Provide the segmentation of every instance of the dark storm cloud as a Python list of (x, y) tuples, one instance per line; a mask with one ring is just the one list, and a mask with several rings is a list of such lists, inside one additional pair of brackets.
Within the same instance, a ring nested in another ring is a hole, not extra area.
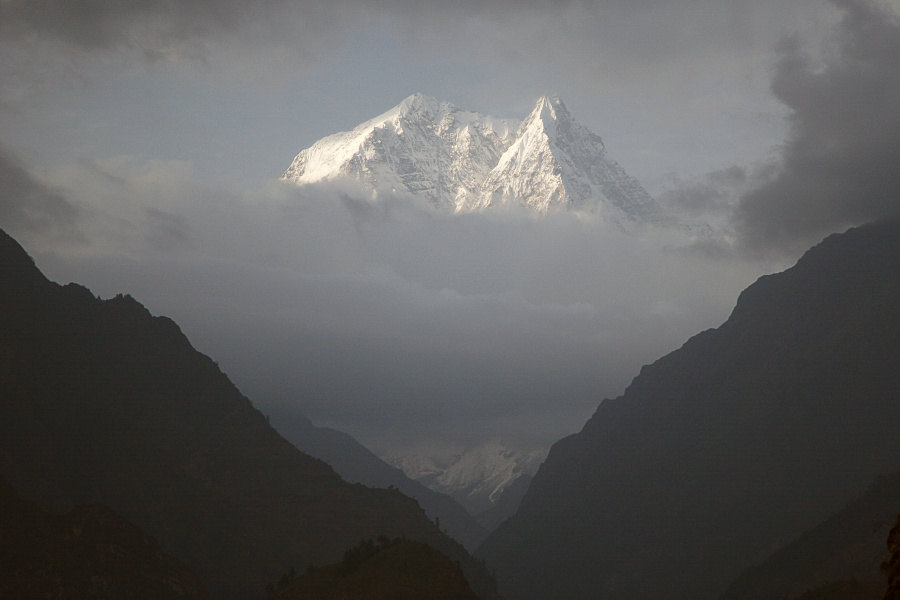
[(72, 229), (82, 212), (60, 193), (37, 181), (11, 152), (0, 146), (0, 227), (14, 235), (24, 234), (55, 235), (62, 233), (68, 236), (79, 235)]
[(743, 197), (736, 213), (736, 227), (750, 247), (756, 251), (807, 243), (825, 234), (867, 221), (900, 214), (900, 46), (900, 21), (896, 13), (865, 0), (837, 0), (845, 14), (837, 29), (834, 52), (826, 55), (823, 66), (817, 63), (795, 42), (784, 42), (772, 85), (773, 93), (791, 109), (791, 132), (785, 146), (779, 174), (772, 182)]

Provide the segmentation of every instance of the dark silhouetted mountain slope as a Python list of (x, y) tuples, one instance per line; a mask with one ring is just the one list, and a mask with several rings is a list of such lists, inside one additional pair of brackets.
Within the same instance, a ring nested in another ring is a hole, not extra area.
[(516, 514), (492, 533), (477, 553), (497, 570), (501, 593), (510, 600), (583, 598), (701, 600), (718, 596), (743, 569), (759, 562), (860, 495), (877, 475), (896, 470), (900, 461), (900, 222), (888, 222), (861, 227), (825, 239), (784, 273), (762, 277), (742, 293), (730, 318), (721, 327), (696, 335), (680, 349), (643, 368), (621, 398), (603, 401), (581, 432), (558, 442), (536, 475)]
[(459, 561), (475, 589), (491, 590), (487, 573), (476, 565), (461, 546), (441, 533), (414, 501), (395, 490), (379, 490), (344, 482), (326, 463), (305, 455), (281, 437), (208, 357), (196, 351), (172, 320), (154, 316), (129, 295), (103, 301), (75, 283), (62, 286), (47, 280), (13, 238), (0, 233), (0, 470), (22, 496), (53, 510), (97, 503), (108, 506), (157, 539), (165, 550), (200, 575), (211, 594), (230, 598), (253, 597), (290, 566), (339, 561), (344, 550), (361, 539), (404, 536), (425, 542)]
[(889, 554), (889, 558), (883, 566), (883, 569), (888, 579), (888, 586), (884, 596), (884, 600), (900, 600), (900, 516), (898, 516), (890, 533), (886, 544)]
[(99, 505), (81, 506), (64, 515), (50, 515), (34, 503), (21, 500), (6, 480), (0, 477), (0, 598), (23, 600), (52, 598), (57, 599), (118, 599), (137, 598), (201, 600), (207, 598), (199, 579), (182, 564), (162, 551), (157, 541), (110, 509)]
[(349, 435), (329, 428), (317, 427), (306, 417), (295, 410), (276, 408), (269, 411), (272, 423), (279, 433), (303, 452), (326, 462), (344, 479), (352, 483), (361, 483), (369, 487), (386, 488), (393, 486), (406, 495), (417, 500), (430, 519), (438, 518), (441, 528), (470, 551), (474, 551), (486, 537), (488, 533), (461, 505), (447, 495), (429, 489), (420, 483), (409, 478), (399, 469), (389, 465)]
[(721, 596), (719, 600), (779, 600), (800, 595), (807, 591), (840, 581), (878, 582), (882, 593), (886, 583), (880, 566), (889, 556), (884, 544), (900, 506), (900, 471), (887, 476), (881, 477), (860, 497), (771, 556), (766, 561), (743, 572)]
[(389, 542), (386, 538), (377, 543), (366, 542), (347, 551), (342, 562), (311, 570), (271, 596), (274, 600), (480, 600), (472, 591), (459, 567), (443, 554), (423, 543), (397, 539)]
[(872, 581), (842, 580), (811, 589), (796, 597), (796, 600), (882, 600), (885, 585), (883, 581)]
[(518, 508), (528, 488), (533, 477), (525, 473), (518, 478), (511, 484), (503, 490), (502, 494), (494, 506), (476, 515), (478, 522), (489, 531), (493, 531), (504, 521), (514, 514)]

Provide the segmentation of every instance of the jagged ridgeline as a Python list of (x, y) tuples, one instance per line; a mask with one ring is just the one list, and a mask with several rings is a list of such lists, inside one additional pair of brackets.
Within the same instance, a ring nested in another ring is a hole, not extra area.
[(437, 208), (460, 212), (514, 205), (539, 213), (560, 209), (598, 213), (607, 221), (623, 227), (646, 223), (668, 223), (672, 220), (634, 177), (630, 176), (610, 157), (600, 137), (576, 121), (558, 96), (542, 96), (525, 120), (503, 119), (468, 111), (421, 94), (414, 94), (387, 112), (351, 130), (326, 137), (299, 153), (282, 178), (300, 185), (329, 182), (354, 182), (370, 195), (406, 194), (424, 200)]
[(501, 593), (509, 600), (580, 599), (584, 598), (698, 600), (716, 598), (741, 573), (859, 497), (878, 476), (900, 469), (900, 222), (891, 221), (861, 227), (825, 239), (785, 272), (762, 277), (742, 293), (731, 316), (721, 327), (697, 334), (676, 351), (643, 368), (621, 397), (603, 401), (581, 431), (555, 444), (531, 484), (516, 514), (494, 531), (476, 553), (497, 570)]
[(162, 549), (199, 576), (212, 596), (223, 598), (258, 598), (267, 583), (277, 579), (290, 565), (325, 564), (340, 560), (345, 550), (364, 539), (401, 536), (428, 544), (459, 563), (474, 591), (485, 600), (495, 597), (488, 574), (461, 546), (442, 533), (415, 502), (396, 490), (373, 489), (345, 482), (325, 463), (304, 454), (282, 438), (208, 357), (196, 351), (172, 320), (154, 316), (129, 295), (101, 301), (85, 288), (74, 284), (62, 286), (47, 280), (16, 241), (0, 231), (0, 469), (20, 496), (56, 513), (89, 504), (103, 504), (158, 540)]

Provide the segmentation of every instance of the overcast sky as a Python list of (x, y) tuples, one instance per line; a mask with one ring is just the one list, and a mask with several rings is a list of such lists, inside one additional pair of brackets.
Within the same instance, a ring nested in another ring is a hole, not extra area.
[[(783, 268), (822, 236), (871, 219), (897, 215), (900, 195), (900, 11), (896, 0), (775, 0), (419, 1), (305, 1), (3, 0), (0, 11), (0, 226), (18, 238), (52, 279), (84, 283), (104, 297), (129, 292), (155, 313), (173, 316), (200, 350), (212, 356), (257, 405), (292, 402), (318, 423), (346, 430), (377, 451), (473, 445), (493, 438), (541, 448), (580, 427), (603, 397), (618, 395), (643, 365), (726, 318), (739, 292), (761, 274)], [(541, 93), (557, 92), (578, 120), (600, 134), (613, 157), (663, 203), (724, 228), (718, 242), (701, 247), (675, 247), (666, 240), (629, 237), (563, 214), (539, 221), (520, 214), (445, 216), (393, 199), (372, 207), (330, 189), (297, 190), (276, 181), (295, 155), (318, 139), (378, 115), (416, 91), (499, 117), (523, 118)]]

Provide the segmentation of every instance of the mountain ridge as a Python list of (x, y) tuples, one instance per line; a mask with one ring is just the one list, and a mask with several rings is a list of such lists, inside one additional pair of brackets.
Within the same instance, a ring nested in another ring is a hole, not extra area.
[(37, 504), (23, 500), (8, 482), (0, 475), (0, 576), (0, 597), (24, 599), (39, 598), (140, 598), (198, 600), (209, 600), (199, 579), (182, 564), (164, 552), (157, 541), (110, 509), (100, 505), (81, 506), (61, 515), (51, 514), (41, 509)]
[(343, 179), (359, 182), (371, 194), (405, 192), (425, 198), (434, 207), (453, 210), (458, 196), (476, 193), (480, 180), (506, 148), (519, 122), (513, 119), (500, 119), (460, 109), (452, 105), (421, 94), (413, 94), (393, 108), (349, 131), (326, 136), (298, 154), (281, 178), (301, 184)]
[(369, 487), (385, 488), (394, 487), (418, 502), (431, 520), (438, 520), (442, 529), (472, 553), (486, 537), (488, 531), (458, 503), (448, 495), (435, 491), (408, 477), (399, 469), (388, 464), (346, 433), (323, 427), (317, 427), (307, 418), (296, 410), (283, 407), (273, 407), (266, 411), (277, 431), (300, 450), (327, 463), (344, 479), (352, 483), (360, 483)]
[(581, 431), (557, 442), (534, 478), (516, 514), (496, 529), (476, 553), (496, 568), (501, 592), (508, 599), (607, 597), (622, 600), (664, 597), (679, 600), (714, 598), (739, 574), (858, 496), (880, 474), (896, 470), (900, 450), (898, 401), (900, 352), (900, 222), (890, 221), (860, 227), (825, 239), (785, 272), (763, 277), (743, 291), (725, 324), (694, 336), (679, 349), (644, 367), (620, 398), (603, 400)]
[(841, 581), (877, 582), (883, 586), (884, 576), (880, 568), (889, 555), (885, 543), (900, 507), (900, 470), (877, 478), (864, 494), (850, 502), (843, 508), (804, 533), (759, 564), (751, 567), (739, 575), (718, 600), (755, 600), (799, 597), (804, 591)]
[(537, 450), (515, 450), (495, 441), (472, 448), (461, 454), (440, 458), (415, 455), (396, 455), (383, 457), (384, 461), (402, 470), (410, 477), (431, 489), (448, 495), (464, 506), (472, 514), (477, 516), (493, 507), (502, 495), (512, 484), (523, 476), (531, 476), (536, 472), (547, 453)]
[(456, 212), (480, 211), (491, 208), (517, 206), (538, 214), (561, 209), (598, 214), (606, 221), (625, 228), (646, 223), (671, 224), (675, 222), (650, 195), (609, 156), (601, 138), (576, 121), (558, 96), (541, 96), (526, 120), (500, 119), (464, 110), (421, 94), (414, 94), (392, 109), (348, 131), (326, 136), (298, 154), (281, 178), (299, 185), (330, 181), (350, 181), (360, 185), (368, 195), (404, 193), (424, 199), (432, 206)]
[(0, 230), (0, 390), (0, 472), (25, 500), (38, 502), (45, 510), (64, 511), (83, 504), (103, 504), (158, 540), (163, 549), (201, 577), (209, 594), (223, 598), (253, 597), (291, 565), (332, 562), (361, 539), (404, 536), (424, 542), (458, 561), (470, 582), (486, 599), (495, 597), (488, 575), (459, 544), (442, 533), (415, 501), (396, 490), (373, 489), (343, 481), (326, 463), (302, 453), (279, 435), (210, 358), (196, 351), (172, 319), (154, 316), (136, 300), (123, 294), (103, 301), (78, 284), (59, 285), (47, 279), (16, 241)]

